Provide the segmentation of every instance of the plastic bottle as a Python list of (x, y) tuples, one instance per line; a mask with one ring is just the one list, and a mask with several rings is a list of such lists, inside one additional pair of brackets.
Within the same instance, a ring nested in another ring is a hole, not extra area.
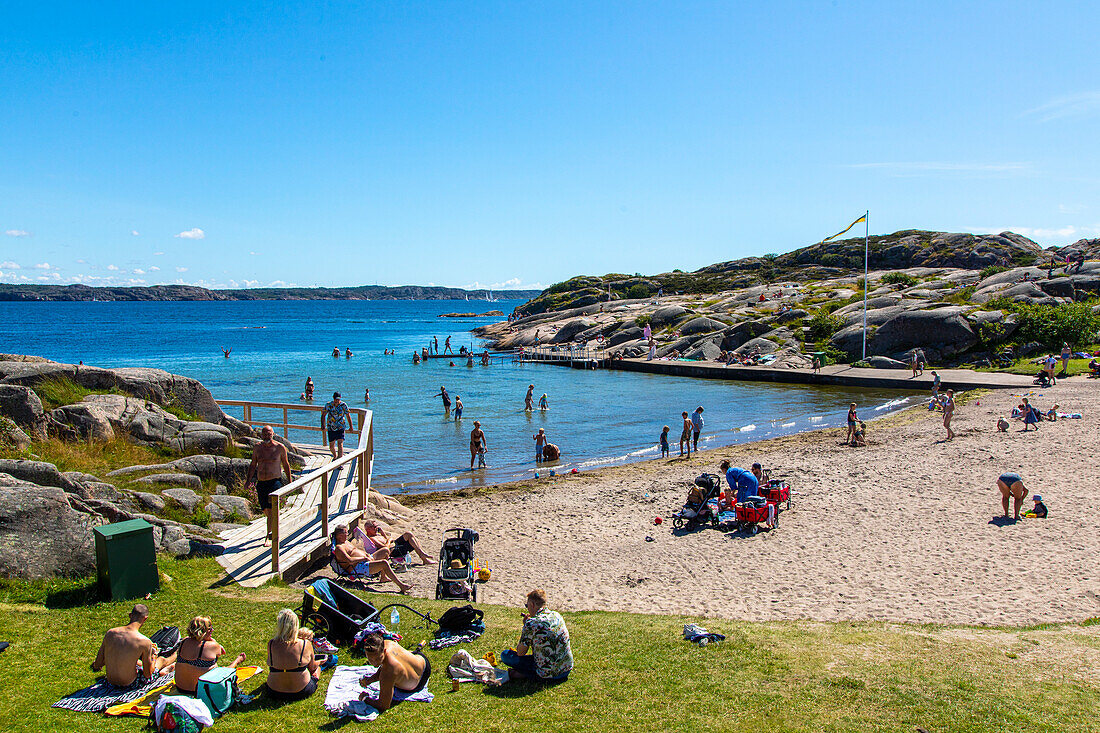
[(398, 609), (395, 607), (391, 609), (390, 620), (391, 625), (395, 626), (399, 625), (400, 619), (400, 615)]

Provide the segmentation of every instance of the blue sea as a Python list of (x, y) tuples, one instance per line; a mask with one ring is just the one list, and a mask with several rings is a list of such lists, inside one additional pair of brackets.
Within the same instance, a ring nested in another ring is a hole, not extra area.
[[(483, 348), (470, 329), (501, 318), (440, 318), (440, 313), (501, 310), (507, 313), (522, 301), (297, 301), (0, 303), (0, 352), (34, 354), (59, 361), (109, 367), (132, 366), (157, 367), (201, 380), (216, 397), (298, 404), (307, 376), (316, 384), (315, 404), (322, 404), (337, 390), (350, 405), (375, 411), (375, 488), (390, 493), (483, 485), (533, 476), (535, 469), (533, 436), (541, 427), (563, 453), (554, 471), (579, 470), (659, 457), (657, 442), (663, 425), (669, 425), (675, 454), (682, 412), (704, 406), (705, 427), (701, 447), (709, 448), (843, 424), (849, 402), (859, 402), (861, 418), (879, 417), (916, 399), (912, 393), (848, 388), (828, 388), (686, 378), (604, 370), (584, 371), (549, 365), (516, 364), (498, 358), (490, 367), (436, 359), (414, 366), (411, 354), (434, 338), (451, 337), (452, 347)], [(488, 438), (487, 470), (469, 471), (468, 437), (474, 420), (480, 420)], [(446, 417), (438, 394), (441, 385), (466, 408), (460, 423)], [(550, 410), (524, 413), (524, 394), (533, 383), (535, 398), (547, 393)], [(353, 358), (332, 358), (332, 348), (352, 349)], [(319, 441), (318, 433), (301, 433), (300, 442)], [(369, 406), (363, 399), (366, 387), (371, 391)], [(221, 349), (233, 349), (227, 360)]]

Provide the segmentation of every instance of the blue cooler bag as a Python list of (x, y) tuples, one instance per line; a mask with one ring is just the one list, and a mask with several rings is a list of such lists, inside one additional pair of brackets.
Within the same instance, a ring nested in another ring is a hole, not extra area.
[(235, 668), (221, 667), (215, 667), (201, 676), (198, 681), (196, 689), (196, 698), (206, 704), (211, 713), (212, 717), (217, 718), (226, 713), (239, 696), (239, 690)]

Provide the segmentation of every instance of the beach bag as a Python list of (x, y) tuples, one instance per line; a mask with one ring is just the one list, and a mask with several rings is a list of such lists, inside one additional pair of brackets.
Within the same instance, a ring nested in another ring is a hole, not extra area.
[(236, 669), (227, 667), (215, 667), (201, 676), (198, 681), (196, 688), (196, 698), (206, 704), (215, 719), (226, 713), (239, 696), (239, 690)]
[(167, 703), (155, 722), (158, 733), (200, 733), (203, 727), (189, 714), (173, 703)]
[(163, 626), (149, 638), (157, 648), (157, 656), (165, 657), (169, 656), (178, 649), (182, 641), (181, 635), (179, 629), (174, 626)]
[(465, 632), (472, 627), (479, 625), (484, 629), (483, 618), (483, 611), (475, 608), (470, 604), (460, 607), (453, 607), (446, 610), (438, 621), (439, 629), (457, 633)]

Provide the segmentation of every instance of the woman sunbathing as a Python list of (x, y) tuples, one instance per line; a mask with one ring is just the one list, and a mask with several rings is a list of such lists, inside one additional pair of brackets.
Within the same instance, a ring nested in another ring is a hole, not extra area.
[(379, 631), (366, 636), (363, 641), (363, 649), (369, 663), (377, 668), (374, 673), (360, 679), (360, 684), (365, 688), (375, 682), (379, 682), (379, 691), (376, 698), (371, 691), (362, 692), (359, 699), (382, 711), (389, 709), (394, 703), (394, 691), (410, 693), (420, 692), (426, 685), (432, 670), (428, 658), (418, 649), (414, 652), (408, 651), (395, 641), (385, 640)]
[[(188, 636), (180, 646), (175, 665), (175, 685), (182, 692), (194, 695), (200, 677), (216, 665), (218, 658), (227, 652), (212, 636), (212, 623), (210, 618), (198, 616), (192, 619), (188, 628)], [(235, 668), (245, 660), (246, 656), (242, 651), (231, 664), (229, 668)]]
[(315, 658), (312, 642), (313, 634), (309, 629), (300, 629), (297, 615), (291, 609), (283, 609), (277, 616), (277, 635), (268, 642), (268, 664), (270, 669), (266, 684), (269, 693), (272, 697), (283, 700), (297, 700), (307, 698), (315, 692), (320, 674), (320, 664)]

